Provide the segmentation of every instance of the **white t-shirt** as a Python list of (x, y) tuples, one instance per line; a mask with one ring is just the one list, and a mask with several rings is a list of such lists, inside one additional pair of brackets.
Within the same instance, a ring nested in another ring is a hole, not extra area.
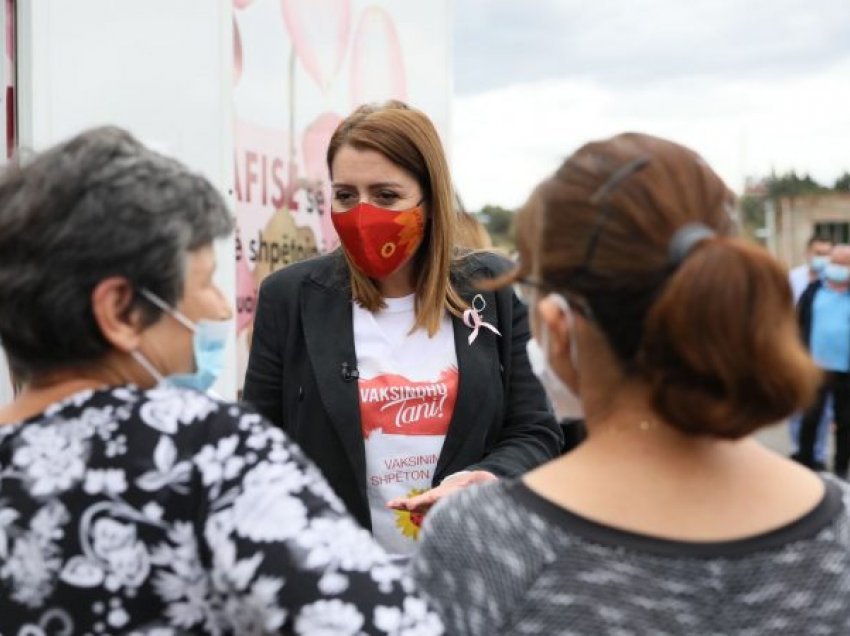
[(407, 556), (414, 551), (419, 535), (421, 515), (387, 509), (386, 502), (396, 497), (411, 496), (430, 489), (434, 472), (452, 416), (457, 396), (458, 372), (452, 322), (448, 314), (444, 317), (439, 330), (432, 339), (422, 328), (409, 334), (415, 320), (414, 295), (386, 300), (387, 308), (374, 314), (355, 305), (353, 309), (354, 336), (357, 359), (360, 411), (365, 444), (368, 494), (374, 537), (389, 553)]
[(790, 270), (789, 275), (789, 280), (792, 290), (794, 302), (797, 303), (800, 297), (810, 283), (810, 270), (808, 264), (803, 264)]

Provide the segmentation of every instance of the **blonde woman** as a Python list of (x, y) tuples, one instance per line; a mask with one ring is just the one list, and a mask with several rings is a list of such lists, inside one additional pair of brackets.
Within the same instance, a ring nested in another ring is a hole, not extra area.
[(384, 105), (360, 107), (340, 125), (332, 137), (327, 154), (333, 189), (333, 221), (343, 247), (334, 253), (287, 267), (267, 278), (261, 287), (244, 397), (292, 436), (321, 468), (352, 514), (392, 553), (406, 556), (414, 550), (423, 516), (435, 501), (461, 487), (521, 474), (559, 454), (561, 437), (541, 386), (531, 372), (525, 349), (529, 334), (526, 310), (510, 290), (479, 292), (473, 281), (505, 272), (511, 263), (490, 253), (459, 257), (455, 247), (457, 217), (446, 159), (436, 129), (424, 114), (395, 101)]

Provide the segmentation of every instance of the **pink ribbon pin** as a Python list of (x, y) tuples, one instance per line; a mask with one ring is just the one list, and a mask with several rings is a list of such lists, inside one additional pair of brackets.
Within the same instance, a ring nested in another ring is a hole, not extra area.
[(496, 327), (482, 319), (482, 315), (483, 311), (486, 306), (486, 302), (481, 294), (477, 294), (472, 301), (472, 308), (465, 310), (463, 316), (464, 324), (473, 330), (468, 339), (469, 345), (472, 345), (478, 335), (480, 328), (484, 327), (500, 337), (501, 335)]

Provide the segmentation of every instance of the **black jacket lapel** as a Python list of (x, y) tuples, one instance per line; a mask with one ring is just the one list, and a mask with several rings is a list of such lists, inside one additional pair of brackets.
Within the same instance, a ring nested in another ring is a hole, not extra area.
[(304, 280), (301, 298), (301, 316), (308, 354), (313, 368), (322, 402), (342, 441), (365, 502), (366, 483), (365, 451), (361, 426), (357, 377), (344, 378), (343, 364), (347, 364), (350, 370), (355, 370), (357, 365), (352, 325), (352, 308), (346, 282), (324, 278), (318, 273), (313, 278)]
[[(464, 445), (471, 435), (487, 435), (502, 400), (495, 399), (500, 384), (499, 357), (497, 342), (498, 336), (485, 327), (480, 327), (477, 336), (471, 345), (468, 340), (472, 330), (460, 318), (452, 317), (459, 374), (458, 395), (450, 425), (435, 472), (435, 483), (446, 477), (448, 473), (463, 469), (466, 465), (452, 465)], [(471, 305), (474, 296), (479, 293), (485, 302), (482, 319), (498, 328), (495, 293), (460, 290), (465, 300)], [(452, 471), (446, 471), (451, 464)]]

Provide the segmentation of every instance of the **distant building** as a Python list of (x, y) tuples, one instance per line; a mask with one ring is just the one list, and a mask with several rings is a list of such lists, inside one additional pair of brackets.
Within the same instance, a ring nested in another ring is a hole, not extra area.
[(771, 245), (777, 257), (791, 267), (801, 264), (805, 258), (806, 243), (813, 233), (828, 237), (838, 243), (850, 243), (850, 193), (840, 192), (823, 193), (780, 198), (775, 200), (775, 212), (774, 221), (775, 235)]

